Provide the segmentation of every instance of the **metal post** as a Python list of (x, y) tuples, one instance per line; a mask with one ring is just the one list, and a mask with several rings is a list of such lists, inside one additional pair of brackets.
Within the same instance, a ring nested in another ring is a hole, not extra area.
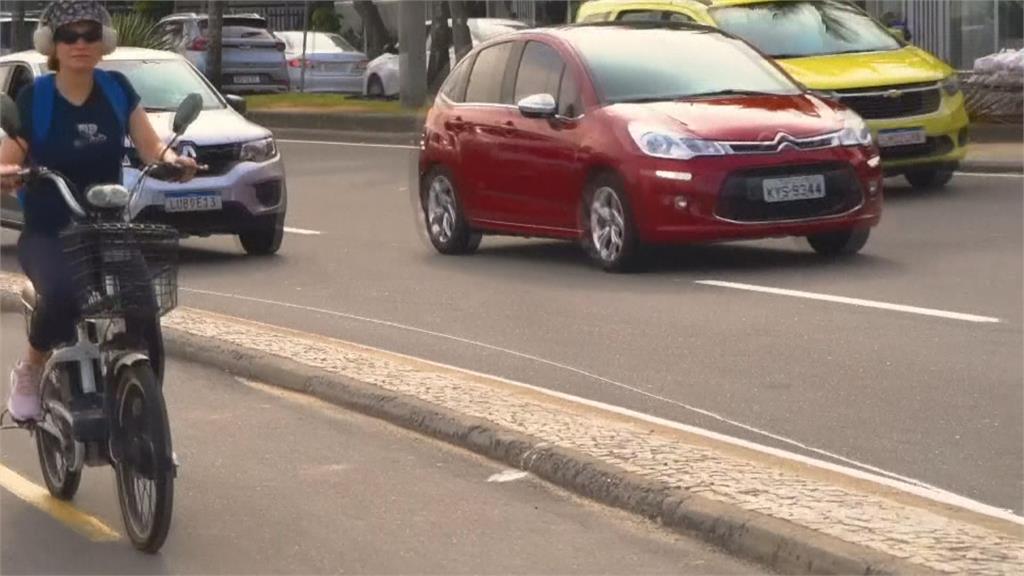
[(309, 25), (309, 1), (305, 0), (304, 5), (304, 18), (303, 31), (302, 50), (300, 64), (300, 92), (304, 93), (305, 85), (306, 67), (307, 37)]
[(426, 3), (415, 1), (402, 1), (399, 6), (400, 79), (401, 93), (401, 103), (403, 107), (417, 109), (423, 106), (426, 95)]

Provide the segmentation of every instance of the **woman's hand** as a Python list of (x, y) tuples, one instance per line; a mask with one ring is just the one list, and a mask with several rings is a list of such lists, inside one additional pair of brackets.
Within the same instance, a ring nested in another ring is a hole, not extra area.
[(181, 156), (177, 156), (174, 160), (174, 164), (182, 168), (183, 172), (181, 176), (177, 181), (180, 182), (187, 182), (191, 180), (195, 177), (198, 167), (195, 159)]
[(10, 191), (19, 188), (22, 184), (21, 178), (17, 175), (22, 169), (21, 165), (13, 164), (0, 164), (0, 189), (4, 192)]

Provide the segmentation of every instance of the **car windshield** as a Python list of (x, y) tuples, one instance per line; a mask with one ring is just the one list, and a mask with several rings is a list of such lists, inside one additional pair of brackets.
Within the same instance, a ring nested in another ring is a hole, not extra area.
[(218, 97), (196, 72), (185, 62), (173, 60), (104, 60), (101, 65), (105, 69), (121, 72), (127, 77), (138, 94), (145, 109), (149, 111), (174, 111), (186, 96), (192, 93), (198, 93), (203, 99), (205, 110), (220, 109), (224, 106)]
[(835, 54), (897, 50), (901, 47), (900, 43), (875, 21), (855, 7), (839, 0), (808, 0), (804, 1), (784, 1), (715, 8), (710, 14), (721, 29), (745, 39), (770, 56), (777, 58), (787, 58)]
[(771, 94), (797, 94), (802, 90), (771, 63), (744, 43), (717, 33), (656, 29), (618, 29), (613, 31), (605, 28), (599, 30), (587, 30), (572, 41), (589, 68), (597, 89), (606, 103), (662, 101), (726, 94), (766, 93)]

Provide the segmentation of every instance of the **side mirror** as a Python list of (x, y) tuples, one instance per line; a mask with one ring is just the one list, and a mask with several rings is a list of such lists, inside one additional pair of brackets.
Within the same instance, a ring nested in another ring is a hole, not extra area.
[(242, 97), (237, 95), (232, 95), (228, 94), (230, 95), (225, 95), (225, 99), (230, 107), (239, 113), (243, 115), (247, 113), (247, 104), (246, 99)]
[(911, 41), (911, 34), (909, 30), (904, 28), (893, 27), (887, 29), (890, 34), (891, 35), (899, 40), (907, 42)]
[(179, 136), (183, 134), (188, 127), (197, 119), (203, 107), (203, 99), (198, 93), (192, 93), (185, 97), (185, 98), (179, 106), (174, 117), (172, 125), (172, 129), (175, 135)]
[(529, 118), (552, 118), (556, 116), (557, 112), (557, 104), (553, 96), (549, 94), (535, 94), (521, 99), (518, 103), (519, 110), (522, 115)]
[(21, 124), (20, 120), (20, 116), (16, 103), (6, 94), (0, 94), (0, 129), (7, 135), (14, 135), (20, 133)]

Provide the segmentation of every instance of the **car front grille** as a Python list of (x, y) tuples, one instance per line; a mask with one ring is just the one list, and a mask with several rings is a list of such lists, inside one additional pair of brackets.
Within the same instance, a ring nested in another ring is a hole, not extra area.
[[(734, 172), (727, 178), (720, 191), (715, 213), (718, 218), (739, 222), (750, 223), (808, 219), (843, 214), (856, 208), (863, 203), (863, 191), (852, 167), (842, 164), (817, 164), (798, 166), (785, 166), (766, 169), (757, 169)], [(776, 202), (765, 202), (763, 184), (765, 179), (822, 174), (825, 178), (825, 196), (821, 198)]]
[(941, 103), (941, 89), (934, 83), (919, 84), (901, 85), (874, 88), (870, 91), (858, 90), (838, 91), (839, 100), (866, 119), (886, 119), (929, 114), (937, 111)]
[(780, 134), (772, 141), (727, 142), (729, 149), (736, 154), (762, 154), (775, 153), (789, 147), (801, 150), (810, 150), (830, 147), (837, 145), (838, 139), (836, 135), (828, 135), (799, 139)]
[(196, 147), (196, 159), (197, 163), (206, 165), (209, 167), (207, 171), (200, 174), (200, 176), (215, 176), (222, 175), (230, 171), (239, 162), (240, 148), (240, 144), (227, 144), (223, 145), (200, 146)]
[(882, 160), (902, 160), (921, 157), (939, 156), (944, 155), (950, 152), (955, 148), (952, 139), (946, 135), (939, 137), (928, 137), (925, 143), (902, 146), (880, 148)]

